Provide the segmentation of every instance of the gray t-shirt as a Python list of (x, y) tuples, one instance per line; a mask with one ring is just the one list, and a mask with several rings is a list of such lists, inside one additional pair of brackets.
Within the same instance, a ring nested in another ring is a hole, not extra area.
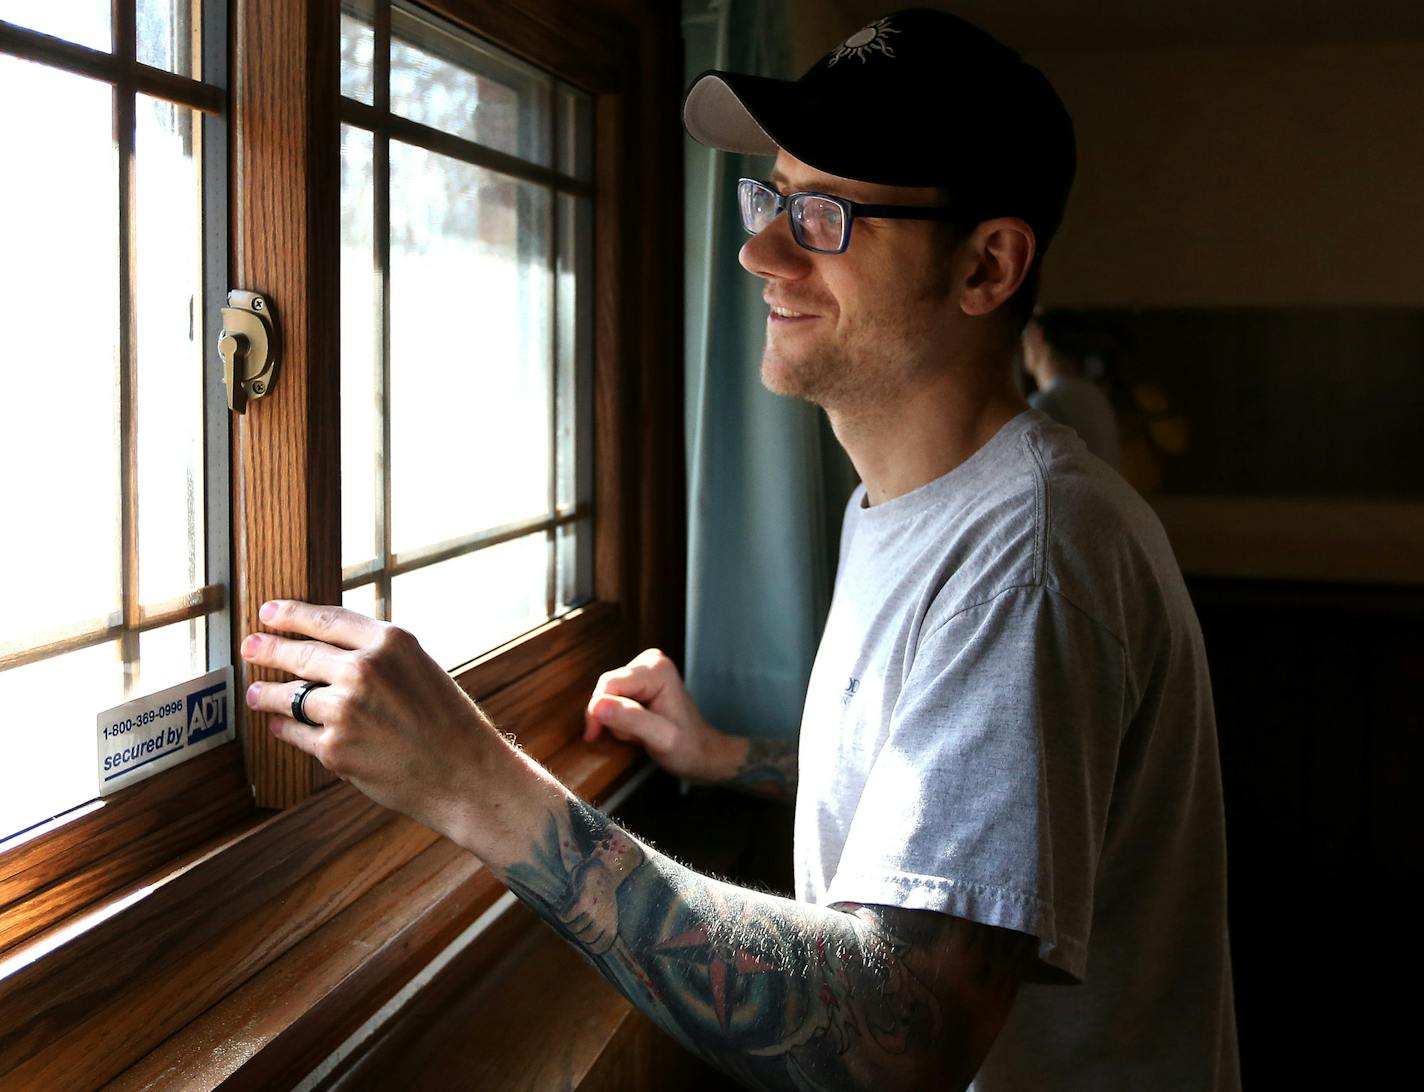
[(932, 910), (1028, 933), (1037, 939), (1038, 963), (973, 1085), (974, 1089), (1236, 1089), (1239, 1078), (1226, 918), (1226, 869), (1220, 775), (1210, 685), (1200, 629), (1169, 544), (1151, 509), (1070, 430), (1029, 409), (955, 470), (901, 497), (866, 509), (861, 486), (847, 508), (835, 596), (810, 681), (801, 734), (795, 851), (798, 897), (817, 904), (852, 902)]

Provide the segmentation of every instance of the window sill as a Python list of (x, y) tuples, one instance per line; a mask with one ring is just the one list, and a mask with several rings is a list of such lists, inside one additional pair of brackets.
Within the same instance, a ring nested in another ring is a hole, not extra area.
[[(390, 825), (405, 828), (399, 839), (425, 836), (430, 842), (417, 854), (141, 1060), (112, 1083), (113, 1090), (217, 1088), (235, 1080), (247, 1087), (288, 1087), (300, 1080), (502, 894), (505, 889), (473, 856), (402, 818)], [(631, 773), (640, 756), (633, 748), (613, 743), (589, 746), (575, 740), (546, 762), (555, 775), (588, 799), (601, 800)]]
[(485, 951), (464, 953), (444, 969), (417, 1001), (399, 1015), (382, 1039), (314, 1086), (324, 1092), (395, 1088), (509, 1090), (556, 1088), (593, 1092), (651, 1092), (658, 1089), (731, 1089), (735, 1084), (688, 1053), (624, 998), (574, 949), (521, 905), (514, 905), (486, 935)]
[[(216, 1086), (233, 1081), (258, 1087), (294, 1082), (314, 1066), (499, 896), (503, 889), (473, 858), (419, 825), (375, 805), (345, 784), (339, 784), (187, 855), (0, 955), (0, 1084), (50, 1088)], [(519, 728), (521, 745), (575, 791), (597, 802), (630, 774), (641, 752), (608, 740), (589, 746), (580, 740), (583, 707), (597, 674), (627, 652), (616, 610), (593, 608), (526, 639), (515, 655), (489, 656), (456, 675), (464, 688), (490, 696), (481, 703), (498, 724)]]
[[(303, 1086), (313, 1092), (347, 1092), (393, 1088), (510, 1090), (554, 1087), (582, 1092), (654, 1092), (661, 1089), (720, 1090), (738, 1086), (682, 1049), (608, 983), (579, 952), (522, 905), (514, 904), (423, 982), (421, 988), (360, 1042), (347, 1044), (328, 1070), (313, 1074)], [(709, 788), (682, 792), (674, 778), (655, 773), (615, 813), (621, 821), (694, 867), (763, 889), (785, 891), (790, 879), (791, 809), (780, 803), (733, 796)]]

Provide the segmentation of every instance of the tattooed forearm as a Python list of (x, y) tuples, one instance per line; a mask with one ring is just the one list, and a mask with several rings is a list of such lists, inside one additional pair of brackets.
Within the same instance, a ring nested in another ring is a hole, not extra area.
[[(571, 797), (564, 813), (552, 814), (526, 859), (506, 869), (506, 882), (551, 924), (579, 947), (608, 979), (672, 1035), (745, 1084), (763, 1088), (955, 1087), (967, 1082), (989, 1042), (979, 1042), (961, 1010), (988, 1001), (1006, 1010), (1023, 969), (1016, 960), (984, 949), (977, 933), (966, 939), (945, 932), (946, 928), (988, 929), (939, 915), (861, 906), (850, 912), (792, 902), (702, 877), (639, 843), (598, 812)], [(970, 983), (963, 996), (945, 986), (961, 978)]]
[(752, 738), (747, 741), (747, 753), (733, 775), (718, 784), (752, 794), (777, 799), (789, 799), (795, 796), (798, 767), (798, 745), (795, 740)]

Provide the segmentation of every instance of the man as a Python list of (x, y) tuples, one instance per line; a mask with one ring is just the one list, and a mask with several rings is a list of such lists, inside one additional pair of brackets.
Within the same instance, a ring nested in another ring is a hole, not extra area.
[(1030, 306), (1038, 258), (1058, 223), (1072, 173), (1071, 125), (1043, 76), (984, 34), (944, 13), (901, 12), (857, 32), (795, 84), (710, 72), (693, 84), (683, 114), (691, 134), (724, 147), (778, 152), (772, 179), (740, 186), (744, 267), (763, 279), (770, 312), (762, 373), (770, 389), (822, 404), (865, 481), (848, 506), (838, 588), (807, 698), (800, 751), (723, 734), (704, 722), (666, 657), (652, 650), (603, 677), (589, 705), (589, 729), (640, 740), (667, 769), (692, 779), (785, 790), (798, 775), (797, 902), (738, 888), (691, 872), (622, 831), (509, 745), (405, 631), (346, 612), (288, 602), (264, 605), (263, 622), (316, 641), (251, 634), (242, 655), (324, 685), (254, 684), (248, 703), (279, 715), (302, 693), (310, 726), (282, 716), (272, 728), (382, 803), (409, 813), (474, 852), (667, 1031), (745, 1084), (769, 1088), (1230, 1088), (1238, 1084), (1225, 934), (1222, 817), (1210, 698), (1200, 634), (1169, 548), (1148, 510), (1065, 431), (1026, 409), (1011, 380), (1011, 351)]
[(1110, 402), (1098, 386), (1084, 376), (1081, 363), (1066, 341), (1072, 322), (1069, 317), (1058, 313), (1036, 313), (1024, 329), (1022, 340), (1024, 368), (1033, 378), (1038, 388), (1027, 399), (1031, 406), (1077, 432), (1092, 453), (1117, 470), (1120, 466), (1119, 439), (1116, 418)]

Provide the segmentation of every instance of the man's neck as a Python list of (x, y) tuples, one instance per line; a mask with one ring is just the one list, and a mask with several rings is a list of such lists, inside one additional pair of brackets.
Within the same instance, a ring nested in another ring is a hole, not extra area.
[(868, 504), (873, 506), (907, 493), (953, 470), (980, 449), (1013, 417), (1028, 408), (1006, 369), (990, 366), (958, 368), (934, 373), (874, 406), (827, 408), (831, 426), (866, 486)]

